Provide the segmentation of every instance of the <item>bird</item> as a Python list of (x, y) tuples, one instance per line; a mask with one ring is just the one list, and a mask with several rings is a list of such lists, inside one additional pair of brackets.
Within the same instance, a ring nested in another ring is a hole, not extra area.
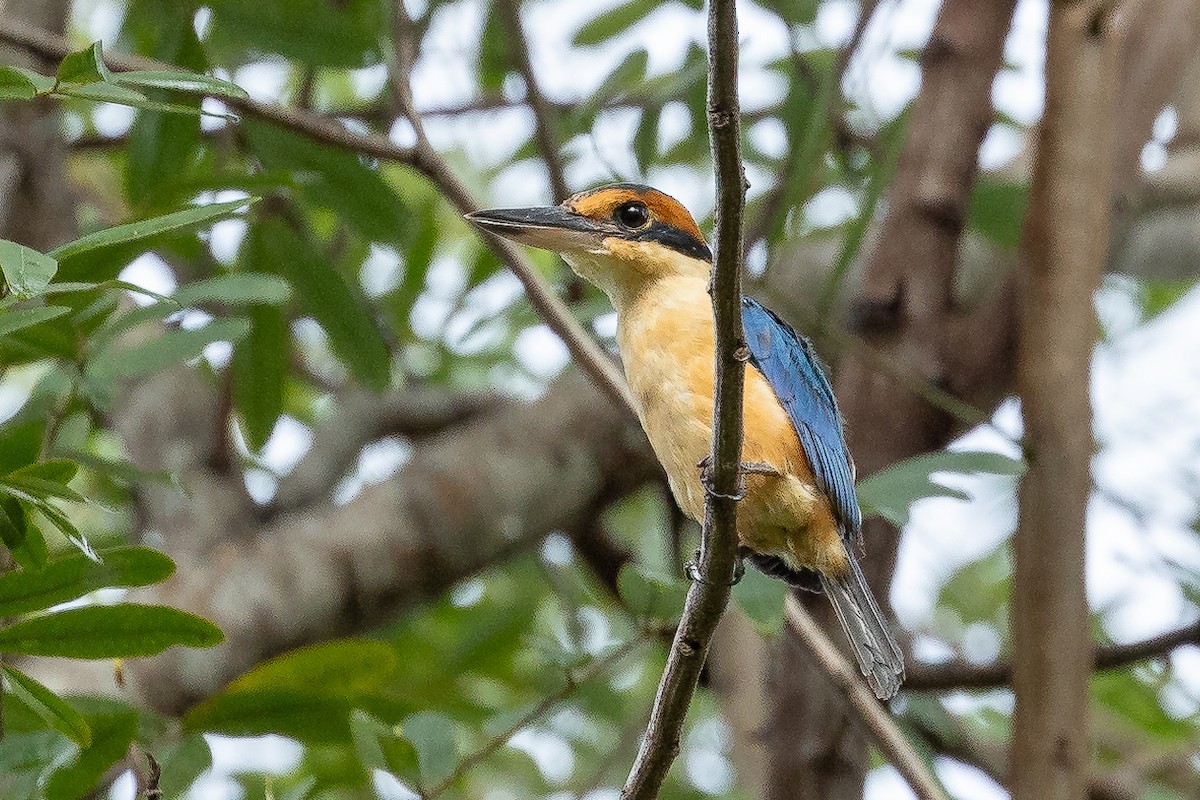
[[(709, 287), (713, 256), (697, 223), (683, 205), (668, 194), (643, 184), (617, 183), (578, 193), (556, 206), (490, 209), (465, 215), (478, 228), (523, 245), (557, 252), (578, 275), (596, 285), (608, 296), (617, 314), (617, 343), (635, 409), (680, 509), (697, 521), (704, 520), (706, 492), (702, 464), (711, 450), (715, 335)], [(862, 515), (855, 491), (855, 468), (845, 440), (842, 417), (824, 367), (810, 341), (753, 298), (742, 297), (741, 309), (749, 357), (744, 383), (743, 458), (744, 490), (736, 515), (740, 555), (764, 573), (799, 588), (825, 593), (830, 599), (864, 677), (878, 698), (886, 701), (897, 693), (904, 677), (904, 660), (866, 581), (854, 549), (861, 546)]]

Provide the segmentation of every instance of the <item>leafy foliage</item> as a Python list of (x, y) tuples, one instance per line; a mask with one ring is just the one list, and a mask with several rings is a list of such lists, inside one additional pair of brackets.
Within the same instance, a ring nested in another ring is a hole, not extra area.
[[(136, 464), (120, 444), (120, 416), (148, 381), (198, 375), (221, 399), (220, 420), (177, 420), (180, 430), (212, 425), (213, 461), (257, 490), (246, 502), (268, 527), (289, 511), (260, 501), (286, 472), (273, 448), (299, 426), (320, 432), (345, 395), (426, 388), (499, 391), (523, 397), (540, 392), (559, 369), (538, 321), (493, 256), (431, 183), (405, 164), (381, 163), (255, 116), (244, 90), (219, 76), (273, 76), (283, 105), (309, 108), (348, 130), (412, 141), (388, 84), (392, 22), (387, 5), (370, 0), (211, 0), (196, 5), (125, 0), (115, 47), (182, 67), (180, 71), (115, 71), (98, 43), (71, 54), (52, 71), (0, 66), (0, 96), (9, 108), (47, 97), (61, 107), (80, 234), (54, 248), (0, 240), (0, 388), (20, 396), (10, 412), (0, 391), (0, 540), (13, 564), (0, 577), (0, 652), (98, 659), (138, 658), (175, 646), (207, 647), (220, 641), (212, 624), (179, 610), (128, 601), (123, 592), (168, 580), (175, 566), (141, 527), (142, 503), (165, 495), (190, 512), (198, 501), (172, 462)], [(681, 568), (695, 530), (674, 520), (666, 491), (649, 485), (612, 503), (600, 521), (632, 555), (609, 587), (574, 552), (515, 555), (392, 619), (369, 607), (348, 623), (370, 632), (278, 653), (177, 714), (135, 709), (127, 701), (55, 694), (15, 657), (3, 664), (4, 738), (0, 746), (0, 796), (15, 800), (83, 797), (144, 752), (160, 762), (163, 797), (183, 797), (212, 762), (209, 738), (283, 735), (300, 745), (298, 761), (275, 774), (252, 768), (232, 776), (247, 798), (371, 798), (384, 774), (425, 797), (598, 797), (625, 777), (663, 661), (656, 637), (677, 620), (687, 586)], [(430, 113), (426, 131), (471, 191), (497, 204), (547, 200), (542, 162), (557, 157), (574, 189), (615, 178), (708, 189), (704, 51), (681, 32), (677, 57), (666, 67), (639, 36), (656, 23), (701, 13), (698, 1), (612, 2), (587, 11), (563, 39), (602, 66), (593, 91), (547, 91), (556, 150), (545, 154), (525, 124), (523, 76), (496, 6), (430, 0), (412, 22), (421, 43), (415, 102)], [(817, 340), (839, 306), (905, 140), (905, 112), (887, 117), (846, 87), (837, 50), (818, 36), (819, 1), (754, 7), (786, 28), (795, 50), (754, 65), (756, 84), (773, 88), (745, 106), (745, 155), (752, 178), (753, 269), (811, 273)], [(1006, 654), (1010, 561), (1003, 543), (935, 580), (932, 618), (912, 634), (919, 645), (987, 660)], [(1152, 753), (1186, 752), (1195, 729), (1170, 663), (1101, 675), (1092, 685), (1101, 725)], [(962, 476), (1020, 474), (1021, 462), (991, 453), (951, 450), (895, 464), (859, 481), (863, 509), (902, 527), (922, 499), (970, 500)], [(745, 796), (728, 778), (728, 732), (710, 693), (701, 693), (683, 740), (684, 761), (664, 788), (663, 800)], [(991, 174), (975, 188), (967, 221), (970, 232), (1010, 251), (1019, 243), (1027, 187)], [(1002, 702), (964, 700), (952, 712), (927, 697), (905, 699), (927, 726), (1001, 742), (1010, 720)], [(750, 569), (733, 593), (738, 607), (765, 635), (782, 635), (784, 586)], [(1191, 280), (1139, 284), (1140, 309), (1147, 321), (1165, 312), (1195, 285)], [(565, 285), (578, 315), (603, 331), (607, 304), (595, 290)], [(794, 260), (788, 247), (797, 240), (827, 244), (828, 258)], [(132, 121), (114, 134), (99, 101), (132, 108)], [(355, 451), (332, 479), (340, 503), (354, 476)], [(462, 97), (436, 97), (443, 73), (471, 86)], [(1164, 769), (1146, 796), (1181, 797)], [(854, 209), (831, 223), (820, 211), (833, 195)], [(564, 276), (556, 259), (534, 254), (536, 267), (555, 282)], [(255, 534), (230, 530), (228, 546), (240, 547)], [(1123, 756), (1102, 750), (1097, 762), (1117, 767)], [(749, 290), (780, 285), (755, 274)]]

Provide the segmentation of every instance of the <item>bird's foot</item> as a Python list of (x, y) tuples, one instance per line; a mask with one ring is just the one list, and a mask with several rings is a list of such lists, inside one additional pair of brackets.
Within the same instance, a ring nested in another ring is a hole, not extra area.
[[(684, 566), (687, 576), (694, 582), (705, 584), (710, 583), (701, 575), (699, 564), (701, 552), (698, 548), (694, 552), (691, 558), (686, 561)], [(742, 554), (740, 548), (734, 564), (734, 572), (729, 586), (736, 586), (741, 580), (745, 573), (745, 566)]]
[(739, 501), (745, 498), (746, 491), (744, 477), (749, 474), (758, 474), (779, 477), (783, 473), (768, 463), (759, 461), (753, 462), (742, 462), (739, 466), (739, 488), (734, 494), (727, 494), (716, 491), (713, 482), (713, 469), (711, 455), (707, 455), (696, 465), (700, 470), (701, 482), (707, 495), (716, 498)]

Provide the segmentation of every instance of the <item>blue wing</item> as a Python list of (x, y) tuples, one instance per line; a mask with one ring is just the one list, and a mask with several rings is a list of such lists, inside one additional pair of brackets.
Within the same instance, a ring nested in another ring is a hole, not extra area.
[(833, 513), (847, 539), (861, 534), (862, 517), (854, 486), (854, 468), (844, 437), (842, 421), (831, 386), (821, 363), (808, 339), (798, 334), (772, 312), (754, 300), (744, 297), (742, 301), (743, 322), (752, 365), (762, 373), (787, 411), (814, 472), (818, 487), (829, 499)]

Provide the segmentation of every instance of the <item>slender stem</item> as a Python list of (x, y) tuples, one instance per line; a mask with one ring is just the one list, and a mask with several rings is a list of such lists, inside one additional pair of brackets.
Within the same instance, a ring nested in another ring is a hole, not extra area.
[[(933, 665), (913, 665), (906, 675), (904, 690), (909, 691), (947, 691), (965, 689), (989, 689), (1010, 685), (1013, 677), (1013, 666), (1010, 661), (978, 666), (965, 661), (952, 661)], [(1122, 668), (1145, 660), (1166, 657), (1174, 650), (1187, 644), (1200, 645), (1200, 622), (1143, 640), (1124, 645), (1100, 645), (1095, 648), (1093, 669), (1097, 671)]]
[(711, 146), (716, 167), (717, 211), (712, 289), (716, 343), (711, 474), (699, 566), (699, 579), (693, 583), (667, 661), (641, 747), (621, 795), (623, 800), (650, 800), (656, 796), (679, 749), (680, 732), (715, 630), (727, 603), (737, 554), (736, 499), (741, 489), (742, 402), (746, 352), (741, 315), (741, 280), (743, 221), (746, 185), (740, 152), (737, 83), (738, 50), (735, 0), (711, 0), (709, 18), (709, 80), (708, 113)]
[(483, 747), (461, 760), (444, 780), (423, 794), (424, 800), (434, 800), (452, 786), (469, 771), (502, 747), (517, 733), (549, 712), (554, 706), (570, 697), (580, 685), (593, 680), (649, 639), (649, 633), (641, 632), (615, 649), (593, 660), (583, 671), (575, 675), (568, 674), (566, 682), (559, 690), (547, 696), (520, 718), (487, 742)]
[(789, 594), (786, 603), (786, 615), (791, 627), (817, 659), (836, 687), (848, 701), (873, 738), (879, 749), (893, 766), (900, 772), (920, 800), (949, 800), (948, 796), (925, 762), (916, 752), (885, 707), (878, 701), (846, 658), (794, 596)]
[(524, 81), (526, 89), (526, 99), (533, 112), (535, 120), (534, 137), (548, 173), (555, 202), (565, 200), (570, 193), (565, 179), (563, 162), (556, 141), (556, 122), (555, 113), (542, 91), (533, 68), (528, 42), (520, 17), (519, 0), (503, 0), (496, 4), (496, 10), (509, 33), (509, 55)]

